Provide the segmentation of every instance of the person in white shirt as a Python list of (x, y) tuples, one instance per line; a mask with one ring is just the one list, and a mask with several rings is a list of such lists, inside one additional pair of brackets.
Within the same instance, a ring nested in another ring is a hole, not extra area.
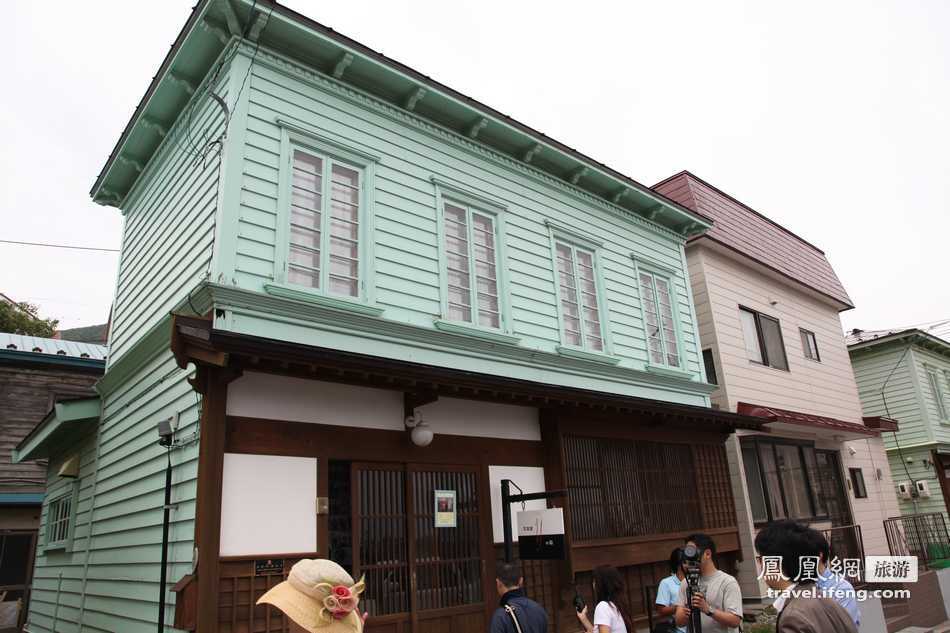
[(623, 581), (617, 569), (612, 566), (604, 565), (593, 569), (593, 586), (596, 605), (593, 624), (588, 617), (588, 610), (586, 606), (577, 615), (586, 633), (634, 633), (633, 620), (625, 600), (625, 589)]

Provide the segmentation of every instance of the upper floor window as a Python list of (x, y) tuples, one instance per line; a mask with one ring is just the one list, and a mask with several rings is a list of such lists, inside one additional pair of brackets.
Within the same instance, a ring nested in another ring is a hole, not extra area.
[(948, 415), (947, 406), (944, 399), (944, 394), (940, 384), (936, 370), (928, 367), (927, 372), (931, 390), (936, 406), (938, 415), (940, 420), (948, 420)]
[(360, 230), (363, 202), (362, 198), (363, 172), (361, 168), (336, 159), (295, 149), (292, 158), (290, 225), (287, 266), (287, 281), (292, 284), (320, 290), (328, 294), (349, 297), (358, 297), (360, 293)]
[(50, 501), (47, 509), (46, 530), (46, 547), (50, 549), (54, 548), (65, 547), (70, 536), (73, 513), (73, 493), (70, 492)]
[(452, 201), (446, 201), (443, 206), (445, 265), (447, 287), (447, 319), (492, 328), (501, 328), (501, 304), (499, 296), (497, 232), (495, 216)]
[(711, 349), (707, 348), (707, 349), (702, 350), (702, 355), (708, 384), (718, 385), (718, 381), (713, 354)]
[(800, 327), (800, 334), (805, 358), (819, 362), (820, 362), (820, 356), (818, 351), (815, 333)]
[(596, 274), (594, 252), (561, 240), (555, 242), (556, 261), (563, 343), (567, 345), (586, 348), (600, 352), (604, 351), (604, 340)]
[(747, 356), (750, 361), (788, 371), (788, 364), (781, 332), (780, 322), (774, 318), (740, 306), (739, 312)]
[(650, 272), (640, 271), (638, 275), (651, 363), (680, 367), (680, 355), (676, 332), (671, 285), (667, 278)]

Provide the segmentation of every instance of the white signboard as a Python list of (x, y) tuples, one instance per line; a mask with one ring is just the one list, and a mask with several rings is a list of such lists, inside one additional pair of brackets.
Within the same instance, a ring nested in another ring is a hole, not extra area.
[(519, 558), (523, 560), (537, 560), (541, 559), (560, 560), (565, 559), (565, 545), (563, 508), (553, 508), (551, 509), (524, 511), (517, 514)]

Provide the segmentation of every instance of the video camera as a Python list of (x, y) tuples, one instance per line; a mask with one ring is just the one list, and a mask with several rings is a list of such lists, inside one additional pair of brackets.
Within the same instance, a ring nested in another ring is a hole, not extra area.
[(698, 610), (692, 607), (692, 598), (695, 593), (704, 594), (704, 590), (701, 586), (701, 561), (703, 552), (693, 545), (688, 543), (685, 547), (681, 548), (681, 561), (684, 571), (687, 584), (686, 593), (686, 603), (690, 608), (690, 616), (686, 626), (689, 633), (702, 633), (701, 614)]

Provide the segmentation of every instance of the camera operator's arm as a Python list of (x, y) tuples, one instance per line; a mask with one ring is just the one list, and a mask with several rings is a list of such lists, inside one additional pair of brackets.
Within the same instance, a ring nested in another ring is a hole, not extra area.
[(674, 621), (677, 626), (684, 626), (687, 624), (689, 616), (689, 609), (685, 606), (686, 602), (686, 583), (683, 583), (681, 586), (675, 602), (675, 610)]
[[(698, 593), (693, 595), (693, 607), (697, 609), (720, 624), (728, 628), (734, 628), (739, 626), (741, 622), (741, 617), (731, 611), (713, 608), (708, 604), (703, 595)], [(684, 617), (683, 624), (687, 621)], [(680, 624), (678, 617), (677, 624)]]

